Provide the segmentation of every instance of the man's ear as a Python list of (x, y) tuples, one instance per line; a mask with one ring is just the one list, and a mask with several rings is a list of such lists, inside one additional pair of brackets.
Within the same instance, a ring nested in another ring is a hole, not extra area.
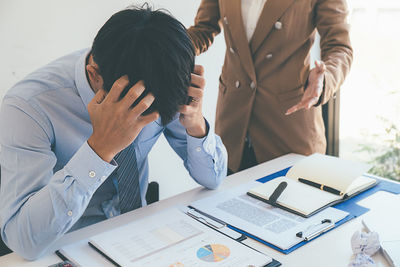
[(101, 74), (100, 76), (98, 65), (94, 62), (93, 61), (86, 65), (86, 69), (88, 76), (89, 81), (92, 88), (96, 92), (99, 90), (103, 89), (103, 80)]

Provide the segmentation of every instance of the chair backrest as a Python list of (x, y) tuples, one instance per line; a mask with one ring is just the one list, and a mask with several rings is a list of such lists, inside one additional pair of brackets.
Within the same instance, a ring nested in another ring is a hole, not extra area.
[(149, 183), (148, 188), (146, 194), (146, 200), (148, 205), (153, 203), (159, 201), (159, 185), (157, 182), (153, 181), (154, 182)]
[(0, 237), (0, 257), (6, 255), (10, 253), (12, 253), (12, 252), (5, 244)]

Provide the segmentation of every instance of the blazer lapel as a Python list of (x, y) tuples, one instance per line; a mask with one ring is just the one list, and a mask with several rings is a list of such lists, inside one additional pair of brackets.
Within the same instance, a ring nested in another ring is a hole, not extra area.
[(251, 40), (250, 44), (251, 52), (254, 54), (267, 36), (268, 35), (278, 19), (279, 19), (286, 10), (295, 0), (267, 0), (266, 4), (265, 4), (262, 12), (257, 23), (256, 28)]
[[(255, 72), (254, 65), (249, 45), (244, 28), (242, 15), (241, 8), (241, 0), (226, 0), (225, 3), (226, 14), (229, 23), (228, 28), (230, 29), (232, 41), (235, 45), (236, 49), (235, 53), (237, 53), (244, 68), (248, 74), (250, 78), (254, 81), (256, 80), (256, 76)], [(226, 49), (230, 49), (229, 47)]]

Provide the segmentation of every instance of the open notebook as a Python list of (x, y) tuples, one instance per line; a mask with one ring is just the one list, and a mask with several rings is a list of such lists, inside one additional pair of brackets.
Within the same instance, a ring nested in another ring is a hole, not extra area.
[(265, 183), (249, 190), (247, 194), (260, 200), (302, 216), (308, 217), (327, 207), (342, 201), (374, 186), (377, 182), (377, 180), (367, 177), (361, 175), (371, 168), (368, 164), (352, 162), (335, 157), (319, 154), (314, 154), (307, 157), (294, 165), (288, 172), (285, 177), (279, 177)]

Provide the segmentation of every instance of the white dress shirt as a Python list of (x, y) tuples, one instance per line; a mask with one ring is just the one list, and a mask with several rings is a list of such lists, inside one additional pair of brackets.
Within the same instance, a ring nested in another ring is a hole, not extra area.
[(246, 33), (247, 38), (250, 43), (251, 39), (256, 27), (257, 23), (262, 11), (264, 6), (267, 1), (268, 0), (242, 0), (241, 3), (242, 14), (243, 22)]

